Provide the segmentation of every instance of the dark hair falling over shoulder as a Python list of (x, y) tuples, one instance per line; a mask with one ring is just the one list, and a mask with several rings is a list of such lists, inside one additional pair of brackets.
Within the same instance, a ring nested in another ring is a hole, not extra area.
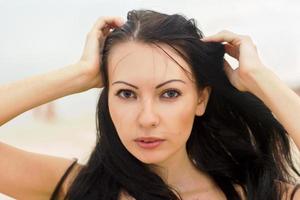
[(121, 142), (111, 119), (108, 106), (108, 57), (112, 48), (117, 44), (128, 41), (135, 41), (158, 45), (167, 44), (179, 53), (190, 66), (198, 88), (211, 87), (211, 92), (206, 110), (203, 116), (195, 118), (191, 134), (187, 144), (188, 155), (194, 162), (197, 168), (211, 176), (229, 200), (237, 200), (241, 199), (234, 186), (239, 184), (243, 189), (248, 200), (281, 200), (285, 190), (279, 182), (295, 183), (291, 171), (300, 176), (291, 158), (289, 138), (285, 129), (273, 116), (270, 110), (257, 97), (247, 92), (240, 92), (230, 84), (223, 70), (224, 46), (220, 43), (205, 43), (200, 40), (203, 36), (202, 32), (198, 29), (193, 19), (188, 20), (184, 16), (176, 14), (169, 15), (147, 10), (135, 10), (128, 13), (127, 22), (121, 27), (114, 30), (107, 38), (104, 45), (101, 71), (105, 86), (100, 96), (97, 107), (97, 138), (96, 145), (87, 163), (82, 169), (70, 187), (65, 199), (76, 200), (117, 200), (121, 189), (125, 191), (137, 200), (174, 200), (181, 199), (179, 193), (169, 186), (156, 174), (152, 172), (140, 161), (128, 152)]

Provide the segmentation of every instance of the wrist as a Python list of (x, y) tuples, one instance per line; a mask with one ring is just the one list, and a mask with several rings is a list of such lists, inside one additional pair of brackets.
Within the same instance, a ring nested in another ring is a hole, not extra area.
[(273, 71), (268, 68), (264, 66), (261, 67), (256, 69), (244, 75), (243, 79), (246, 85), (247, 85), (248, 91), (252, 93), (261, 99), (264, 99), (265, 91), (267, 88), (272, 89), (276, 89), (277, 83), (281, 82), (280, 81)]
[(57, 71), (60, 76), (65, 78), (64, 79), (65, 85), (63, 86), (62, 84), (61, 88), (62, 87), (66, 86), (69, 90), (68, 94), (73, 94), (83, 92), (89, 89), (87, 77), (84, 70), (75, 63), (66, 66), (62, 68)]
[(88, 90), (94, 88), (99, 88), (103, 87), (99, 70), (99, 67), (91, 67), (91, 63), (86, 62), (82, 61), (80, 61), (74, 64), (75, 71), (76, 70), (80, 74), (81, 88), (82, 91)]
[(92, 82), (92, 77), (88, 71), (87, 71), (83, 65), (84, 64), (77, 62), (79, 63), (70, 64), (72, 65), (67, 66), (68, 70), (70, 70), (74, 75), (74, 86), (76, 89), (76, 93), (83, 92), (93, 88)]

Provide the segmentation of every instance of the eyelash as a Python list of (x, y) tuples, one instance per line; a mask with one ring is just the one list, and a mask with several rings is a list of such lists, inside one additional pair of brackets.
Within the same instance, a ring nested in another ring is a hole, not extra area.
[[(168, 92), (176, 92), (177, 94), (177, 96), (173, 97), (164, 97), (167, 99), (174, 99), (179, 97), (180, 95), (181, 97), (181, 92), (180, 92), (176, 89), (168, 89), (164, 91), (163, 94), (167, 93)], [(128, 97), (122, 97), (119, 95), (123, 92), (128, 92), (132, 94), (133, 92), (134, 94), (134, 92), (128, 89), (122, 89), (118, 90), (115, 94), (117, 96), (123, 99), (129, 99), (132, 97), (126, 98)]]

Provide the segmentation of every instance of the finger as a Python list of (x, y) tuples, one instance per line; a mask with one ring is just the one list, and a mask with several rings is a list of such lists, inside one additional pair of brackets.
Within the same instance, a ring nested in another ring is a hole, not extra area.
[(225, 42), (232, 43), (237, 39), (239, 39), (239, 35), (227, 30), (224, 30), (214, 35), (202, 38), (201, 40), (207, 42)]
[(239, 49), (236, 47), (228, 43), (229, 44), (225, 44), (224, 46), (225, 48), (225, 52), (227, 53), (232, 57), (238, 60), (239, 56)]
[(234, 70), (233, 70), (231, 66), (226, 60), (225, 58), (224, 60), (224, 70), (229, 79), (230, 80), (233, 75)]
[(118, 27), (124, 24), (124, 22), (122, 18), (118, 17), (100, 17), (96, 22), (93, 27), (91, 31), (92, 32), (102, 31), (103, 29), (107, 29), (111, 28)]
[(108, 25), (114, 27), (120, 26), (124, 24), (124, 20), (120, 17), (111, 16), (109, 17), (102, 17), (96, 22), (96, 26), (99, 28), (103, 27), (104, 25)]

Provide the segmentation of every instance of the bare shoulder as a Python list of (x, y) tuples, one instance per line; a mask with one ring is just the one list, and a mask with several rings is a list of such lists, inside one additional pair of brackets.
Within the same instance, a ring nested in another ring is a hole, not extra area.
[(121, 190), (121, 192), (119, 194), (118, 200), (135, 200), (135, 198), (134, 198), (128, 194), (125, 190)]
[(72, 159), (42, 154), (26, 151), (4, 143), (0, 142), (0, 192), (7, 195), (17, 199), (31, 199), (48, 200), (52, 193), (57, 183), (65, 172), (68, 167), (73, 161)]
[(74, 180), (75, 180), (76, 176), (77, 176), (84, 165), (77, 162), (76, 162), (72, 169), (69, 173), (62, 185), (62, 188), (60, 192), (59, 197), (64, 197), (67, 193), (67, 192), (69, 189)]
[(246, 194), (245, 194), (243, 189), (242, 186), (238, 185), (239, 184), (234, 184), (234, 187), (235, 189), (238, 193), (242, 199), (242, 200), (246, 200)]
[(297, 186), (297, 185), (292, 184), (279, 181), (278, 181), (282, 187), (281, 187), (284, 191), (284, 196), (283, 194), (282, 200), (300, 200), (300, 194), (299, 189), (300, 191), (300, 185)]
[[(281, 190), (282, 188), (284, 192), (283, 195), (282, 200), (300, 200), (300, 184), (297, 188), (296, 185), (279, 181), (278, 182), (278, 186), (281, 186)], [(242, 200), (246, 200), (246, 195), (243, 190), (243, 188), (239, 185), (234, 185), (234, 186), (236, 190), (240, 195), (242, 198)], [(293, 199), (291, 199), (292, 195), (293, 193)]]

